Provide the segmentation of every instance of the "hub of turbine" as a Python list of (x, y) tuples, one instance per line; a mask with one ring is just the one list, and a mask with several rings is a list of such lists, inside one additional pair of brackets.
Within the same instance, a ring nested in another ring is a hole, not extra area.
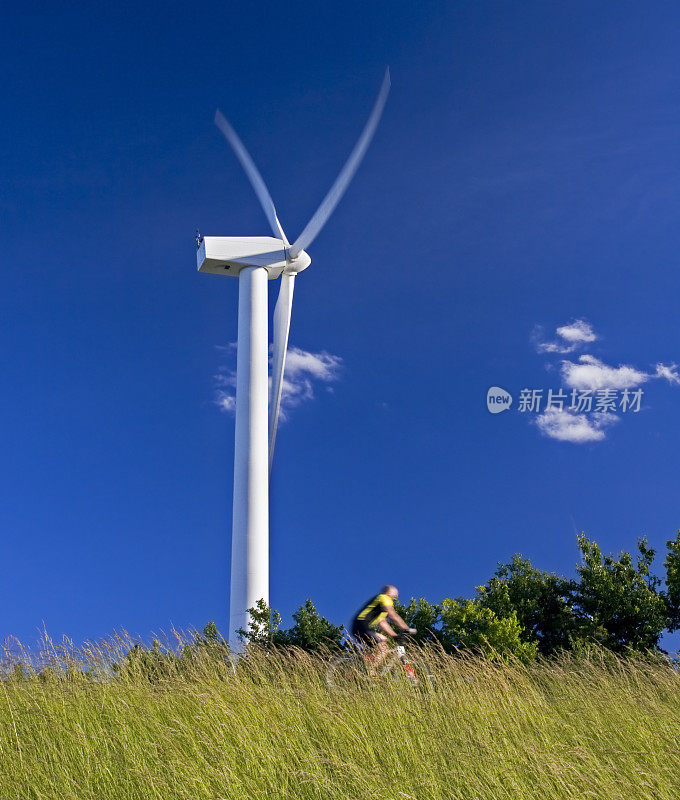
[(289, 259), (283, 271), (288, 274), (296, 274), (307, 268), (311, 263), (311, 258), (305, 251), (301, 251), (295, 259)]

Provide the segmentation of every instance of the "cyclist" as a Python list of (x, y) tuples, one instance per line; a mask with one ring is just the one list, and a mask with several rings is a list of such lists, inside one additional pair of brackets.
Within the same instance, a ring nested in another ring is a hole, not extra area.
[(369, 658), (372, 664), (372, 673), (388, 654), (387, 637), (396, 638), (398, 635), (389, 623), (390, 622), (403, 631), (414, 634), (416, 630), (409, 627), (394, 609), (394, 602), (398, 597), (398, 591), (394, 585), (386, 585), (379, 594), (370, 599), (354, 617), (352, 623), (352, 635), (361, 643), (375, 648), (375, 655)]

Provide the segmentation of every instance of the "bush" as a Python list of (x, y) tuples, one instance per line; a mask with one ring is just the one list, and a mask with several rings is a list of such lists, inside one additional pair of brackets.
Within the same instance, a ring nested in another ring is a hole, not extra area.
[(584, 625), (589, 626), (593, 634), (598, 632), (603, 645), (616, 652), (622, 652), (629, 649), (643, 651), (658, 648), (660, 637), (668, 622), (666, 602), (658, 590), (660, 580), (651, 574), (650, 570), (655, 554), (643, 537), (638, 542), (638, 558), (636, 564), (629, 553), (623, 552), (619, 557), (603, 556), (598, 545), (582, 534), (577, 540), (583, 556), (583, 562), (577, 569), (580, 579), (575, 591), (575, 601), (587, 620)]
[(483, 606), (495, 612), (498, 617), (510, 617), (514, 612), (521, 627), (520, 637), (526, 642), (536, 642), (539, 650), (544, 655), (550, 655), (562, 649), (570, 649), (574, 641), (580, 638), (582, 624), (580, 616), (574, 606), (575, 582), (535, 568), (530, 561), (517, 554), (508, 564), (500, 565), (486, 585), (477, 587), (478, 596)]
[(447, 599), (435, 606), (423, 599), (412, 599), (408, 606), (398, 606), (397, 611), (409, 624), (417, 629), (416, 640), (422, 644), (438, 643), (446, 653), (459, 653), (463, 651), (485, 655), (493, 660), (515, 657), (525, 662), (535, 659), (537, 652), (536, 642), (522, 640), (522, 629), (515, 612), (511, 611), (503, 618), (477, 600)]
[(277, 611), (270, 608), (263, 599), (258, 602), (255, 607), (248, 610), (250, 615), (248, 630), (239, 630), (240, 639), (250, 645), (261, 646), (294, 647), (310, 652), (324, 651), (338, 649), (341, 645), (344, 634), (344, 627), (334, 625), (325, 618), (319, 615), (311, 599), (307, 600), (293, 615), (294, 625), (285, 631), (281, 629), (281, 616)]

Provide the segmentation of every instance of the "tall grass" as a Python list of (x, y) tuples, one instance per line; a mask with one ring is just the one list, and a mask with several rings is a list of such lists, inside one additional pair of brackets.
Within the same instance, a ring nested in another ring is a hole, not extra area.
[(198, 651), (191, 661), (168, 661), (152, 676), (136, 662), (111, 678), (101, 664), (121, 661), (128, 644), (124, 637), (103, 648), (45, 652), (38, 663), (27, 653), (15, 652), (0, 682), (0, 799), (7, 800), (209, 800), (272, 798), (296, 800), (405, 800), (593, 799), (677, 798), (680, 790), (680, 678), (671, 667), (653, 659), (623, 660), (604, 654), (529, 665), (427, 654), (437, 680), (434, 689), (381, 680), (354, 691), (331, 690), (326, 686), (324, 660), (301, 653), (253, 654), (233, 668), (208, 648)]

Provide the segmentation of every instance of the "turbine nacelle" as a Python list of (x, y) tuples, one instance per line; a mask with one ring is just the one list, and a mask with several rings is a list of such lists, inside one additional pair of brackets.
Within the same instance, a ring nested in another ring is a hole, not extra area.
[(294, 260), (290, 258), (287, 244), (281, 239), (266, 236), (254, 237), (234, 237), (206, 236), (201, 239), (197, 252), (197, 268), (202, 272), (237, 277), (244, 267), (262, 267), (267, 270), (269, 281), (278, 278), (282, 273), (295, 274), (304, 270), (311, 264), (311, 258), (305, 251), (301, 251)]

